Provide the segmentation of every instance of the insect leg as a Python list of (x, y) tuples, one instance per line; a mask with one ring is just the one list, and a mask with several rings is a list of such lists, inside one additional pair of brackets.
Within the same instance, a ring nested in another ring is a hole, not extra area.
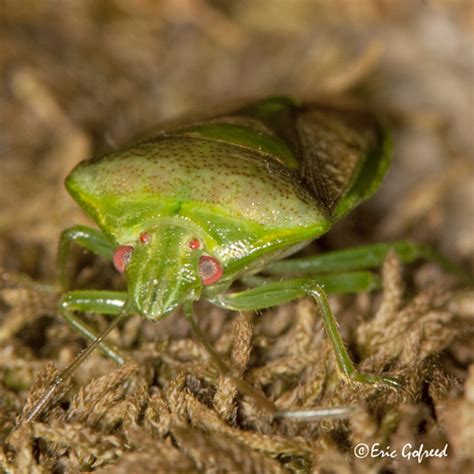
[(410, 263), (419, 259), (423, 259), (433, 261), (440, 265), (443, 269), (458, 276), (464, 281), (472, 283), (473, 278), (433, 249), (426, 245), (413, 243), (408, 241), (398, 241), (390, 243), (379, 243), (331, 252), (311, 257), (288, 259), (274, 262), (265, 269), (266, 273), (273, 275), (289, 274), (306, 275), (312, 275), (320, 273), (326, 273), (367, 269), (381, 267), (388, 252), (393, 249), (403, 263)]
[(96, 229), (81, 225), (77, 225), (63, 231), (60, 237), (58, 249), (59, 280), (63, 289), (69, 288), (68, 269), (68, 259), (71, 245), (73, 242), (96, 254), (111, 260), (113, 255), (113, 248), (111, 242), (107, 239), (103, 233)]
[[(338, 330), (336, 321), (330, 308), (326, 293), (317, 279), (299, 278), (269, 283), (243, 292), (218, 296), (210, 301), (219, 306), (237, 311), (262, 309), (291, 301), (306, 296), (311, 296), (315, 299), (322, 317), (326, 333), (333, 346), (339, 368), (343, 375), (355, 381), (367, 383), (383, 383), (395, 387), (400, 387), (399, 383), (394, 378), (361, 373), (356, 370), (345, 347)], [(329, 286), (329, 276), (325, 284)], [(332, 290), (336, 290), (337, 284)]]
[[(72, 327), (81, 333), (89, 341), (94, 342), (98, 337), (95, 331), (86, 323), (73, 313), (76, 311), (89, 312), (112, 315), (119, 315), (127, 298), (127, 292), (93, 290), (78, 290), (65, 293), (60, 299), (58, 305), (60, 313), (68, 323)], [(112, 348), (104, 342), (100, 342), (99, 347), (105, 354), (116, 362), (121, 365), (125, 362), (125, 359), (118, 350)]]
[(268, 399), (242, 378), (234, 375), (231, 368), (226, 364), (208, 341), (206, 337), (199, 327), (194, 318), (192, 308), (192, 304), (186, 304), (184, 307), (184, 313), (186, 318), (190, 324), (194, 336), (204, 347), (218, 368), (221, 374), (230, 378), (242, 393), (251, 397), (258, 402), (260, 406), (271, 414), (276, 418), (289, 418), (294, 420), (307, 421), (325, 418), (345, 418), (354, 412), (354, 407), (350, 406), (343, 406), (324, 408), (309, 410), (298, 410), (294, 411), (288, 410), (281, 411)]
[(67, 382), (75, 371), (90, 354), (94, 351), (96, 347), (100, 347), (103, 342), (108, 335), (117, 325), (121, 321), (129, 315), (129, 310), (126, 300), (116, 317), (99, 336), (95, 338), (93, 342), (76, 356), (62, 371), (60, 371), (53, 381), (35, 402), (32, 406), (27, 409), (21, 416), (14, 430), (15, 432), (23, 423), (28, 423), (38, 418), (51, 402), (56, 397), (60, 394)]
[[(354, 271), (352, 272), (346, 272), (330, 274), (323, 274), (312, 277), (311, 280), (317, 282), (318, 285), (324, 288), (325, 292), (329, 294), (338, 294), (357, 293), (363, 291), (371, 291), (381, 287), (381, 278), (369, 271)], [(251, 287), (261, 287), (276, 281), (274, 278), (269, 278), (258, 275), (244, 276), (240, 279), (243, 283)], [(302, 282), (307, 281), (306, 277), (293, 280)]]
[(358, 372), (354, 366), (338, 330), (336, 321), (329, 305), (326, 294), (323, 289), (319, 285), (309, 282), (306, 287), (306, 293), (310, 295), (315, 299), (322, 317), (326, 333), (332, 343), (335, 352), (336, 358), (339, 368), (344, 375), (354, 381), (366, 383), (383, 383), (396, 388), (400, 388), (400, 384), (395, 378), (375, 375)]

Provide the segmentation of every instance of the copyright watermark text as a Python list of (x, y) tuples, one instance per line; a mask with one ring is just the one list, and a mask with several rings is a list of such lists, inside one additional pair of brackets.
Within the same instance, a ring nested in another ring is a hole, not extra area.
[(374, 458), (388, 458), (395, 459), (400, 456), (403, 458), (416, 460), (420, 464), (424, 458), (438, 458), (447, 457), (448, 444), (446, 443), (442, 449), (428, 449), (424, 447), (423, 443), (418, 446), (414, 446), (410, 443), (406, 443), (400, 450), (389, 448), (391, 446), (381, 447), (380, 443), (375, 443), (370, 446), (364, 443), (360, 443), (355, 446), (353, 451), (355, 456), (361, 459), (369, 457)]

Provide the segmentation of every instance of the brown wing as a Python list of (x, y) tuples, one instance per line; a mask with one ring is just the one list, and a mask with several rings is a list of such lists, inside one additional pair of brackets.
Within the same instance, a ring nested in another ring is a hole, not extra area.
[(330, 212), (334, 210), (355, 181), (370, 153), (379, 146), (380, 137), (375, 121), (367, 114), (351, 111), (342, 111), (328, 108), (319, 107), (307, 109), (296, 118), (296, 127), (301, 145), (301, 172), (306, 184)]

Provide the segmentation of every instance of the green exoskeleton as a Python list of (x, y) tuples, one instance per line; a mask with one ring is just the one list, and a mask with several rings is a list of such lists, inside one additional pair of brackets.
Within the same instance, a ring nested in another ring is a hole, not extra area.
[[(327, 299), (327, 294), (366, 291), (379, 287), (379, 279), (369, 270), (381, 265), (390, 248), (394, 248), (403, 261), (409, 262), (419, 257), (429, 257), (425, 248), (405, 242), (372, 245), (307, 258), (285, 259), (329, 230), (333, 224), (376, 190), (390, 162), (390, 143), (386, 131), (371, 114), (361, 110), (312, 105), (300, 105), (286, 98), (271, 98), (236, 110), (231, 113), (167, 130), (149, 139), (90, 161), (80, 163), (67, 177), (66, 186), (70, 194), (97, 224), (100, 230), (77, 225), (63, 232), (59, 247), (60, 279), (65, 291), (68, 287), (67, 263), (70, 245), (74, 243), (111, 260), (118, 271), (125, 273), (127, 292), (87, 290), (65, 292), (59, 303), (59, 312), (93, 344), (56, 381), (45, 395), (26, 416), (27, 421), (36, 417), (72, 370), (97, 346), (120, 364), (124, 357), (104, 342), (107, 331), (99, 337), (76, 314), (85, 311), (118, 316), (109, 328), (126, 315), (136, 314), (158, 322), (180, 305), (198, 338), (204, 343), (221, 370), (230, 375), (229, 370), (205, 340), (193, 318), (193, 303), (201, 299), (231, 310), (259, 310), (307, 296), (315, 298), (341, 373), (354, 381), (399, 386), (398, 381), (388, 376), (361, 373), (356, 370), (341, 339)], [(240, 293), (227, 291), (237, 279), (249, 287)], [(238, 386), (247, 393), (253, 390), (241, 379)]]

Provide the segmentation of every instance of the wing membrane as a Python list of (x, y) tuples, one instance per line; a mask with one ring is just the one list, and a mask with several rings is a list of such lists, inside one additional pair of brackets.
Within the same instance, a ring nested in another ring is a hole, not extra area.
[(345, 111), (322, 107), (309, 108), (298, 116), (296, 123), (297, 130), (301, 144), (301, 174), (305, 183), (311, 191), (323, 204), (334, 219), (339, 218), (375, 191), (388, 165), (387, 140), (382, 129), (371, 115), (356, 111)]

